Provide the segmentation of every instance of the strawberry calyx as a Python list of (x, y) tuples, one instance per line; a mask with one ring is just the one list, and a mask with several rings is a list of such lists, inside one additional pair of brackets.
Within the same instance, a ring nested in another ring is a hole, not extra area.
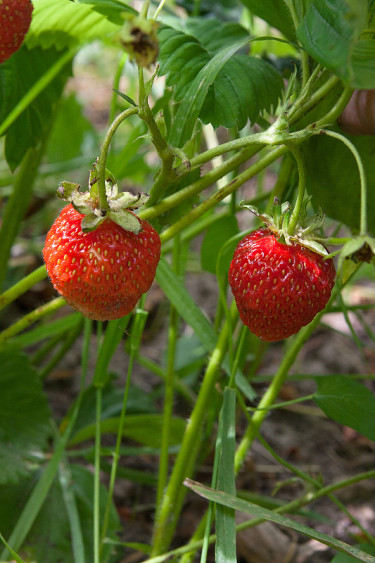
[(112, 174), (106, 168), (106, 177), (105, 182), (107, 205), (106, 209), (100, 203), (98, 187), (98, 181), (95, 165), (90, 172), (89, 182), (90, 190), (85, 192), (80, 192), (80, 185), (72, 182), (66, 181), (61, 182), (57, 191), (57, 197), (67, 202), (72, 204), (76, 211), (83, 215), (81, 226), (83, 232), (91, 232), (94, 230), (107, 219), (110, 219), (125, 230), (138, 234), (142, 229), (141, 220), (131, 211), (144, 205), (149, 200), (149, 195), (145, 193), (137, 194), (133, 194), (129, 192), (119, 192), (117, 183)]
[(329, 252), (322, 243), (323, 237), (318, 235), (318, 231), (321, 231), (324, 220), (324, 214), (321, 209), (313, 215), (309, 215), (307, 209), (310, 202), (311, 198), (307, 198), (303, 204), (299, 215), (299, 219), (292, 233), (289, 232), (289, 223), (292, 213), (292, 208), (289, 202), (280, 203), (276, 197), (271, 208), (271, 214), (261, 213), (256, 207), (242, 203), (239, 205), (248, 209), (260, 219), (261, 219), (268, 229), (277, 236), (278, 242), (290, 246), (297, 243), (323, 256), (328, 256)]

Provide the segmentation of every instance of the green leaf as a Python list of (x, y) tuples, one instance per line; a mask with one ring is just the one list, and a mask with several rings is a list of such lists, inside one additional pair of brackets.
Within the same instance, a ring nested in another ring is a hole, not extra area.
[(330, 418), (343, 425), (348, 426), (374, 441), (375, 441), (375, 428), (374, 424), (375, 402), (375, 397), (373, 393), (363, 385), (347, 377), (340, 375), (333, 375), (322, 378), (315, 378), (318, 388), (314, 395), (314, 400), (318, 405)]
[(83, 3), (72, 2), (69, 0), (38, 0), (35, 4), (31, 23), (26, 42), (29, 47), (33, 47), (40, 45), (45, 48), (49, 48), (54, 45), (59, 49), (94, 40), (107, 38), (114, 34), (119, 29), (119, 25), (112, 23), (105, 17), (91, 6)]
[[(360, 218), (360, 182), (358, 168), (354, 158), (346, 146), (336, 139), (321, 135), (310, 139), (304, 142), (301, 147), (305, 158), (307, 182), (308, 189), (313, 198), (314, 205), (321, 207), (328, 216), (351, 227), (355, 230), (359, 230)], [(375, 151), (375, 136), (354, 136), (346, 135), (356, 147), (359, 152), (364, 165), (367, 181), (369, 187), (375, 185), (375, 160), (373, 156)], [(368, 210), (375, 209), (375, 190), (368, 188), (367, 195), (368, 200), (367, 205)], [(368, 226), (370, 231), (375, 232), (375, 213), (368, 213)]]
[(227, 215), (224, 217), (220, 217), (213, 223), (209, 227), (202, 242), (201, 251), (201, 264), (203, 269), (216, 275), (216, 265), (219, 254), (224, 243), (238, 232), (238, 225), (236, 217), (231, 215)]
[(65, 333), (70, 330), (74, 331), (78, 324), (82, 322), (82, 315), (79, 313), (72, 313), (60, 319), (54, 321), (50, 320), (46, 323), (28, 331), (12, 339), (12, 343), (14, 343), (18, 346), (23, 347), (29, 346), (60, 334)]
[[(14, 121), (6, 131), (5, 155), (11, 169), (14, 170), (20, 163), (29, 148), (37, 146), (46, 134), (53, 116), (55, 105), (61, 95), (66, 80), (71, 71), (71, 64), (67, 64), (42, 90), (23, 110), (19, 117)], [(0, 124), (17, 107), (19, 103), (38, 82), (43, 79), (52, 66), (62, 58), (62, 54), (53, 47), (45, 51), (39, 47), (29, 50), (24, 46), (0, 66)]]
[(126, 3), (121, 0), (76, 0), (77, 3), (90, 5), (94, 10), (103, 15), (112, 22), (118, 25), (122, 25), (124, 22), (124, 13), (130, 13), (135, 15), (139, 13), (133, 8)]
[(46, 445), (47, 440), (50, 435), (50, 428), (49, 423), (50, 415), (47, 403), (40, 380), (24, 354), (12, 351), (0, 352), (1, 378), (2, 391), (0, 397), (0, 483), (16, 482), (20, 477), (28, 474), (32, 466), (31, 462)]
[[(156, 414), (149, 414), (145, 415), (128, 415), (125, 420), (123, 435), (144, 445), (152, 447), (160, 447), (163, 419), (162, 415)], [(185, 430), (186, 423), (184, 419), (178, 417), (174, 417), (170, 429), (170, 445), (176, 445), (180, 444)], [(74, 434), (68, 445), (72, 446), (95, 436), (95, 424), (90, 424)], [(120, 421), (120, 417), (115, 417), (102, 420), (101, 425), (101, 434), (116, 434), (118, 430)]]
[[(109, 384), (103, 389), (102, 398), (102, 411), (101, 416), (103, 421), (120, 415), (123, 403), (124, 395), (124, 390), (113, 386), (113, 384)], [(74, 432), (78, 432), (86, 427), (95, 423), (96, 389), (92, 386), (85, 390), (83, 394), (79, 412), (74, 427)], [(156, 408), (152, 399), (149, 395), (145, 396), (144, 391), (132, 384), (129, 390), (127, 402), (127, 410), (128, 415), (139, 414), (146, 414), (156, 413)], [(61, 431), (64, 431), (72, 414), (73, 406), (61, 426)]]
[(285, 3), (278, 0), (240, 0), (246, 6), (251, 13), (259, 17), (265, 21), (271, 26), (281, 31), (286, 38), (295, 43), (296, 39), (295, 32), (291, 15)]
[(353, 68), (354, 75), (350, 85), (351, 87), (359, 89), (375, 89), (375, 42), (374, 40), (363, 39), (358, 41), (354, 47), (351, 60)]
[[(219, 442), (219, 454), (218, 471), (217, 488), (235, 496), (236, 491), (234, 462), (235, 460), (235, 443), (236, 433), (235, 429), (236, 413), (236, 390), (231, 388), (225, 388), (224, 392), (222, 409), (220, 419)], [(236, 563), (236, 532), (235, 511), (225, 506), (219, 505), (216, 511), (216, 526), (215, 561), (218, 563)]]
[(8, 550), (14, 559), (15, 562), (18, 563), (24, 563), (24, 560), (20, 558), (14, 550), (9, 546), (5, 540), (5, 539), (1, 533), (0, 534), (0, 539), (3, 544)]
[(302, 45), (313, 58), (324, 66), (331, 70), (342, 79), (345, 84), (352, 85), (355, 78), (355, 73), (352, 62), (352, 53), (361, 34), (367, 23), (367, 2), (360, 0), (312, 0), (304, 17), (297, 30), (297, 36)]
[(167, 74), (167, 85), (174, 87), (175, 99), (181, 102), (170, 135), (170, 142), (176, 146), (182, 146), (186, 140), (190, 138), (197, 118), (216, 127), (221, 126), (228, 127), (237, 126), (241, 129), (249, 118), (253, 123), (262, 111), (269, 110), (276, 105), (283, 89), (282, 79), (272, 66), (260, 59), (246, 55), (234, 54), (250, 41), (247, 31), (237, 24), (229, 23), (223, 24), (214, 18), (207, 20), (192, 18), (183, 27), (180, 21), (172, 27), (163, 26), (159, 32), (160, 48), (160, 75)]
[(204, 498), (217, 503), (254, 516), (287, 527), (333, 548), (353, 556), (365, 563), (375, 563), (375, 557), (369, 555), (357, 548), (349, 545), (335, 538), (317, 531), (303, 524), (264, 508), (229, 494), (221, 491), (217, 491), (189, 479), (185, 479), (185, 485)]

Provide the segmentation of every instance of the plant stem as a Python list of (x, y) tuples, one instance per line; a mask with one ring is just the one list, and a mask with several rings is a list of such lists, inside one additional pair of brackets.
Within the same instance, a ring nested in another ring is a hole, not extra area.
[(340, 97), (334, 106), (330, 109), (328, 113), (323, 116), (316, 122), (315, 127), (324, 127), (334, 122), (339, 117), (346, 106), (352, 94), (353, 89), (346, 87), (342, 93)]
[(95, 460), (94, 483), (94, 489), (93, 496), (94, 500), (93, 515), (93, 532), (94, 554), (94, 563), (100, 563), (100, 459), (101, 437), (101, 422), (102, 400), (102, 387), (97, 387), (95, 391), (96, 395), (96, 411), (95, 444)]
[(133, 329), (131, 333), (132, 343), (130, 347), (129, 361), (128, 365), (126, 382), (119, 422), (115, 448), (111, 470), (109, 487), (108, 488), (108, 496), (103, 520), (100, 549), (102, 550), (104, 541), (108, 526), (113, 495), (118, 465), (120, 458), (120, 451), (124, 428), (128, 398), (131, 380), (131, 376), (133, 371), (134, 360), (138, 352), (141, 337), (147, 317), (147, 313), (141, 309), (137, 311), (134, 321)]
[(126, 118), (139, 112), (139, 107), (131, 107), (120, 113), (112, 123), (107, 132), (102, 145), (97, 167), (98, 175), (98, 186), (100, 205), (103, 210), (108, 210), (109, 206), (107, 200), (105, 183), (106, 177), (106, 164), (110, 143), (114, 134), (119, 126)]
[(156, 20), (164, 5), (166, 1), (167, 0), (161, 0), (152, 18), (153, 22), (154, 21)]
[(195, 196), (232, 170), (250, 158), (260, 150), (260, 147), (251, 147), (238, 153), (233, 157), (229, 158), (223, 165), (209, 172), (202, 178), (173, 194), (164, 198), (161, 202), (141, 211), (139, 215), (143, 219), (148, 220), (158, 216), (175, 207), (186, 200)]
[(66, 303), (64, 299), (59, 297), (46, 304), (42, 306), (37, 308), (6, 329), (0, 333), (0, 345), (7, 341), (9, 339), (28, 327), (32, 324), (40, 319), (44, 316), (52, 313), (63, 307)]
[(0, 310), (4, 308), (36, 284), (46, 278), (46, 269), (44, 265), (38, 268), (17, 283), (6, 291), (0, 296)]
[(361, 190), (360, 218), (360, 230), (359, 235), (363, 236), (367, 234), (367, 182), (366, 175), (361, 157), (357, 149), (353, 143), (347, 138), (343, 135), (337, 132), (329, 130), (325, 130), (321, 132), (331, 137), (339, 140), (347, 146), (352, 153), (356, 161), (359, 173)]
[(297, 163), (299, 177), (297, 197), (291, 217), (289, 223), (287, 231), (290, 236), (294, 234), (298, 221), (305, 194), (306, 178), (305, 169), (302, 154), (298, 148), (294, 147), (289, 147)]
[[(218, 377), (219, 369), (225, 357), (229, 327), (230, 323), (226, 320), (220, 333), (216, 346), (213, 351), (204, 376), (198, 397), (188, 422), (178, 455), (175, 462), (169, 482), (160, 507), (155, 525), (152, 555), (157, 555), (165, 551), (172, 538), (184, 497), (187, 491), (182, 485), (185, 478), (192, 474), (198, 451), (203, 422), (206, 416), (213, 389)], [(231, 318), (236, 314), (236, 308), (233, 303), (231, 310)]]
[(261, 170), (276, 160), (288, 151), (288, 147), (282, 146), (273, 149), (267, 154), (246, 170), (240, 174), (232, 181), (219, 191), (216, 192), (202, 203), (167, 229), (161, 234), (161, 239), (163, 243), (172, 238), (178, 233), (192, 223), (207, 211), (215, 206), (221, 201), (240, 187), (245, 182), (257, 174)]
[(282, 161), (276, 182), (268, 199), (267, 207), (265, 213), (270, 214), (275, 198), (277, 198), (281, 200), (290, 180), (294, 165), (293, 160), (288, 153)]
[(302, 97), (297, 99), (288, 113), (289, 121), (291, 125), (296, 124), (298, 120), (304, 117), (308, 111), (318, 104), (318, 102), (324, 98), (334, 87), (340, 83), (340, 79), (336, 76), (332, 76), (306, 100)]

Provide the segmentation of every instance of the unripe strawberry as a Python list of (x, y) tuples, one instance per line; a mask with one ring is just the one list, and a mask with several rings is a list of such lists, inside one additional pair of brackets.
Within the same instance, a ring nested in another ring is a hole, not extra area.
[(110, 219), (106, 219), (96, 228), (90, 232), (83, 232), (81, 224), (83, 215), (74, 209), (73, 205), (69, 204), (62, 211), (48, 232), (43, 253), (48, 274), (54, 286), (69, 304), (87, 317), (95, 320), (104, 321), (123, 317), (133, 310), (142, 294), (148, 291), (154, 279), (157, 265), (160, 258), (160, 239), (158, 234), (148, 222), (140, 220), (141, 229), (138, 234), (126, 230)]
[(229, 282), (243, 323), (256, 335), (266, 341), (272, 342), (284, 339), (296, 333), (304, 326), (311, 322), (318, 312), (325, 307), (330, 297), (335, 279), (335, 267), (332, 259), (328, 259), (296, 242), (288, 245), (281, 243), (273, 232), (266, 228), (261, 228), (244, 237), (237, 246), (229, 270)]
[(15, 52), (19, 49), (29, 28), (31, 21), (33, 6), (30, 0), (0, 0), (0, 64), (5, 61)]

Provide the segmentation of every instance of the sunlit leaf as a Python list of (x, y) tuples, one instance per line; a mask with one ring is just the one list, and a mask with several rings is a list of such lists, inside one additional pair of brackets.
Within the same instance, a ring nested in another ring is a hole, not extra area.
[[(237, 24), (229, 23), (223, 24), (214, 18), (207, 20), (191, 18), (184, 26), (178, 21), (162, 27), (159, 33), (160, 45), (160, 74), (167, 74), (167, 85), (173, 86), (176, 101), (182, 103), (176, 118), (184, 116), (186, 131), (172, 134), (172, 144), (183, 144), (189, 137), (197, 117), (206, 123), (211, 123), (215, 127), (221, 126), (229, 127), (236, 126), (242, 128), (248, 119), (254, 122), (261, 111), (267, 111), (276, 106), (283, 88), (282, 78), (272, 66), (263, 60), (237, 52), (247, 44), (251, 39), (246, 30)], [(177, 125), (182, 131), (182, 124)]]
[(278, 0), (240, 0), (249, 10), (253, 14), (264, 20), (271, 26), (281, 31), (291, 42), (296, 40), (294, 27), (291, 15), (287, 7), (287, 4)]
[(312, 0), (302, 21), (297, 30), (297, 35), (302, 45), (313, 58), (327, 68), (331, 70), (347, 84), (355, 87), (356, 83), (363, 81), (364, 70), (359, 63), (359, 59), (365, 57), (368, 64), (370, 58), (368, 47), (362, 44), (357, 55), (357, 61), (351, 57), (358, 47), (358, 40), (367, 23), (367, 3), (362, 0)]

